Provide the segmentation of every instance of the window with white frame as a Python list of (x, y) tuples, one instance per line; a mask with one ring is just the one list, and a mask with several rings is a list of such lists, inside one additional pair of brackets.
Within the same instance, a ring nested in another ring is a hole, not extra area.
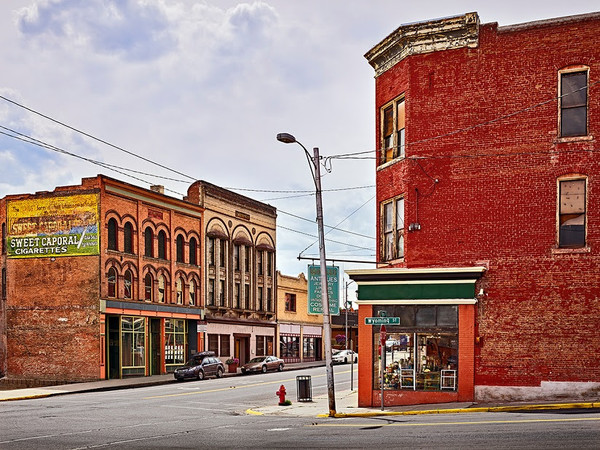
[(566, 71), (560, 73), (560, 137), (566, 137), (587, 136), (588, 132), (587, 128), (588, 92), (588, 71), (587, 70)]
[(381, 146), (379, 162), (380, 166), (394, 159), (404, 157), (405, 155), (405, 97), (401, 96), (381, 108), (381, 114), (380, 118), (381, 124)]
[(404, 258), (404, 197), (399, 197), (381, 203), (381, 228), (382, 232), (381, 237), (382, 250), (381, 254), (383, 262), (396, 259)]
[(586, 246), (586, 178), (567, 178), (565, 179), (559, 179), (558, 186), (559, 201), (558, 212), (558, 246), (561, 248), (580, 248)]

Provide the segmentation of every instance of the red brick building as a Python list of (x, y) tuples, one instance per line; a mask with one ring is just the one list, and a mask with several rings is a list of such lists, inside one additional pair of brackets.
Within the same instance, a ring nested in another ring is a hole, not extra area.
[[(499, 27), (496, 23), (480, 24), (476, 12), (460, 16), (401, 26), (365, 55), (375, 70), (377, 155), (376, 170), (379, 245), (377, 269), (348, 271), (359, 287), (359, 405), (380, 405), (382, 391), (386, 405), (500, 399), (533, 399), (592, 396), (600, 390), (600, 243), (598, 181), (600, 174), (599, 146), (595, 136), (600, 132), (600, 50), (596, 44), (600, 28), (600, 13)], [(380, 327), (365, 325), (365, 318), (382, 315), (400, 318), (399, 324), (387, 325), (381, 374), (378, 353)]]
[(52, 192), (6, 196), (0, 200), (0, 222), (2, 226), (2, 304), (0, 320), (0, 372), (9, 379), (29, 383), (45, 383), (139, 376), (167, 373), (193, 353), (204, 348), (203, 334), (198, 332), (203, 313), (201, 249), (203, 240), (203, 207), (164, 195), (159, 186), (155, 191), (141, 188), (100, 175), (83, 179), (81, 185), (58, 187)]

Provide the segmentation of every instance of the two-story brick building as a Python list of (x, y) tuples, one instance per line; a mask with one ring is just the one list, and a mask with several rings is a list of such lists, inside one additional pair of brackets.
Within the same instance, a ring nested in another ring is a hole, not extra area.
[(55, 191), (6, 196), (0, 202), (0, 221), (2, 225), (2, 301), (0, 360), (2, 373), (10, 379), (45, 383), (139, 376), (165, 373), (184, 362), (189, 355), (203, 348), (202, 336), (196, 331), (203, 316), (201, 250), (203, 231), (203, 210), (200, 206), (164, 195), (159, 188), (148, 190), (100, 175), (83, 179), (81, 185), (56, 187)]
[[(600, 131), (600, 48), (596, 45), (600, 27), (599, 13), (500, 27), (495, 23), (481, 24), (476, 13), (401, 26), (364, 55), (375, 70), (376, 124), (376, 175), (378, 210), (379, 269), (347, 271), (359, 287), (359, 405), (379, 405), (382, 385), (386, 405), (500, 399), (523, 399), (589, 396), (600, 389), (600, 341), (596, 338), (600, 323), (600, 240), (598, 186), (600, 163), (596, 136)], [(389, 325), (382, 343), (383, 370), (379, 360), (380, 327), (365, 325), (365, 318), (383, 314), (399, 318), (399, 324)]]

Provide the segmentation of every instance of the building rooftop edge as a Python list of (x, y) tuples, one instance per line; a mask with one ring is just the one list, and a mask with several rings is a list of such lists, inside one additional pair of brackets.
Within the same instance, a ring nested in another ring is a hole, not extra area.
[(592, 12), (594, 13), (589, 13), (565, 16), (521, 23), (502, 26), (498, 26), (498, 32), (510, 32), (543, 27), (583, 21), (600, 19), (600, 12)]

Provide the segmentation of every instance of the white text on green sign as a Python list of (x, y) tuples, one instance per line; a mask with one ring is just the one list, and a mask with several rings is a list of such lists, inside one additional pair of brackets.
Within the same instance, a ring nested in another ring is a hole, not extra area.
[(366, 318), (365, 319), (365, 324), (368, 325), (396, 325), (400, 324), (400, 317), (368, 317)]
[[(308, 314), (323, 314), (321, 298), (321, 277), (320, 266), (316, 265), (308, 265)], [(329, 315), (339, 315), (339, 267), (335, 266), (327, 266), (327, 280), (329, 303)]]

